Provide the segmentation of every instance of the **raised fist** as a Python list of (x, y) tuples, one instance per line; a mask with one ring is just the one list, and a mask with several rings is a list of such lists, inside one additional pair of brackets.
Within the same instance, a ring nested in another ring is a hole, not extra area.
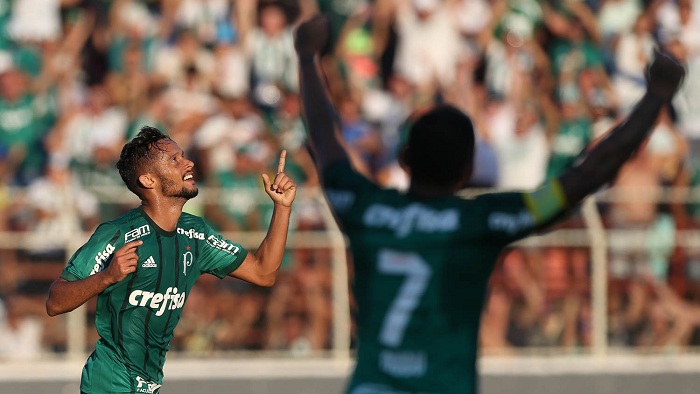
[(670, 101), (682, 83), (686, 72), (684, 65), (677, 59), (667, 52), (655, 51), (654, 58), (647, 68), (648, 91), (666, 101)]
[(295, 35), (295, 48), (299, 57), (312, 57), (320, 52), (326, 45), (330, 36), (330, 26), (328, 18), (323, 15), (317, 15), (301, 23), (297, 29)]

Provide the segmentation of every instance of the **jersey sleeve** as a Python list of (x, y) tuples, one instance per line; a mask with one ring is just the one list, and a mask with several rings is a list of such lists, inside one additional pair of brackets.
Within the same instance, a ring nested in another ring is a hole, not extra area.
[(533, 191), (527, 192), (497, 193), (485, 195), (478, 198), (483, 205), (484, 218), (487, 238), (494, 240), (500, 240), (507, 243), (523, 238), (545, 227), (563, 216), (569, 210), (559, 179), (552, 179), (547, 181), (539, 188)]
[(69, 281), (82, 280), (103, 270), (110, 262), (115, 251), (123, 245), (123, 239), (120, 229), (111, 223), (102, 223), (95, 231), (88, 241), (72, 255), (62, 273), (61, 278)]
[(202, 221), (202, 230), (205, 236), (200, 251), (199, 257), (201, 266), (200, 267), (202, 272), (209, 273), (221, 278), (225, 277), (239, 267), (247, 256), (248, 251), (240, 245), (224, 238), (213, 230), (209, 225)]
[(351, 163), (343, 160), (328, 167), (323, 173), (323, 187), (328, 201), (336, 216), (342, 225), (347, 225), (353, 216), (353, 210), (357, 205), (359, 198), (364, 194), (370, 193), (376, 190), (377, 186), (352, 168)]

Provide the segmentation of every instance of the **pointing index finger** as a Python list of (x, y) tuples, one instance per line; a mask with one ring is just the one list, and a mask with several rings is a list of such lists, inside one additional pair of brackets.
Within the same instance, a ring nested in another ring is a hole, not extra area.
[(284, 172), (284, 170), (286, 159), (286, 150), (282, 150), (281, 152), (278, 166), (277, 171), (278, 174)]
[(121, 254), (123, 255), (128, 253), (135, 249), (143, 243), (143, 241), (139, 240), (135, 241), (133, 241), (126, 244), (121, 248)]

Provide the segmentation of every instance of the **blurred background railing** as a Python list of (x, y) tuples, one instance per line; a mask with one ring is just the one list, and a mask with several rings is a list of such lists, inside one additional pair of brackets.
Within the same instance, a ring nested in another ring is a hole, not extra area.
[[(625, 203), (615, 188), (588, 199), (577, 212), (547, 233), (533, 236), (510, 246), (495, 269), (484, 314), (481, 340), (485, 355), (586, 354), (604, 357), (609, 354), (678, 354), (695, 352), (700, 344), (700, 271), (700, 230), (689, 228), (681, 231), (668, 226), (669, 214), (657, 213), (648, 227), (625, 227), (611, 221), (613, 205)], [(318, 189), (300, 190), (287, 252), (278, 282), (272, 289), (262, 288), (231, 278), (221, 280), (205, 274), (191, 292), (171, 346), (172, 357), (276, 357), (308, 360), (324, 356), (346, 361), (352, 354), (353, 343), (345, 241)], [(60, 275), (68, 257), (88, 239), (89, 233), (75, 232), (26, 231), (0, 233), (2, 312), (0, 336), (0, 360), (83, 360), (93, 347), (97, 335), (93, 324), (95, 300), (72, 312), (52, 319), (45, 315), (44, 304), (49, 284)], [(187, 204), (186, 210), (200, 210), (223, 201), (222, 190), (204, 188), (199, 196)], [(225, 231), (224, 236), (253, 249), (264, 236), (264, 231)], [(674, 189), (653, 203), (686, 206), (694, 197), (692, 189)], [(103, 204), (119, 204), (124, 210), (135, 203), (128, 193), (116, 189)], [(262, 189), (238, 190), (255, 194), (255, 202), (266, 202)], [(655, 197), (640, 191), (634, 202)], [(468, 190), (465, 195), (487, 190)]]

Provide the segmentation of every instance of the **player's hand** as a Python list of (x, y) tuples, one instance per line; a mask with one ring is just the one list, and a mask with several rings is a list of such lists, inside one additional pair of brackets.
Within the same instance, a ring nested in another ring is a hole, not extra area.
[(276, 176), (272, 182), (267, 174), (262, 174), (263, 181), (266, 193), (268, 194), (275, 204), (279, 204), (283, 206), (289, 207), (291, 206), (296, 194), (296, 183), (284, 173), (284, 170), (286, 158), (286, 150), (282, 150), (280, 157)]
[(309, 58), (314, 56), (320, 52), (326, 45), (330, 36), (330, 24), (328, 18), (323, 15), (317, 15), (301, 23), (296, 30), (295, 37), (295, 48), (300, 58)]
[(686, 72), (684, 65), (676, 58), (667, 52), (655, 51), (653, 60), (647, 68), (647, 79), (649, 92), (661, 98), (666, 101), (670, 101), (682, 83)]
[(127, 275), (136, 271), (138, 263), (138, 257), (137, 250), (138, 246), (142, 245), (144, 241), (139, 240), (133, 241), (126, 244), (116, 251), (112, 260), (106, 270), (106, 274), (112, 283), (116, 283), (122, 281)]

